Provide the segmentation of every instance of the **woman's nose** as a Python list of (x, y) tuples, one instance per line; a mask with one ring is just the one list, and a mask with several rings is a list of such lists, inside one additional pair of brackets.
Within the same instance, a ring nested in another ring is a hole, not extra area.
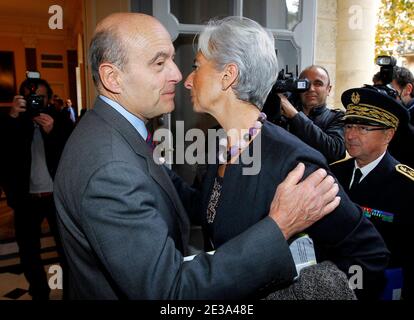
[(193, 85), (193, 72), (191, 72), (186, 79), (184, 85), (187, 89), (192, 89)]

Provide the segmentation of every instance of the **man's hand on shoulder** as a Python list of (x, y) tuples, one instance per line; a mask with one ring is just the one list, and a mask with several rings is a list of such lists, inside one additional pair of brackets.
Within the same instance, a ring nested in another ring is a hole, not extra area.
[(333, 177), (328, 175), (324, 169), (318, 169), (301, 182), (305, 169), (305, 165), (300, 163), (295, 169), (291, 171), (284, 181), (278, 186), (270, 209), (269, 215), (278, 225), (285, 237), (287, 239), (311, 226), (312, 224), (331, 212), (340, 204), (340, 197), (337, 196), (339, 189)]

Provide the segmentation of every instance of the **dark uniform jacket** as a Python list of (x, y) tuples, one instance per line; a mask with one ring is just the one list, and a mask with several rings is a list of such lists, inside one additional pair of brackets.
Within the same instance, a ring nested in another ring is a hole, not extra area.
[[(34, 131), (34, 124), (32, 118), (22, 112), (17, 118), (13, 118), (7, 115), (4, 116), (1, 121), (2, 130), (6, 136), (4, 138), (4, 153), (5, 157), (4, 162), (4, 188), (6, 192), (8, 204), (10, 207), (14, 208), (20, 203), (25, 200), (29, 192), (31, 164), (31, 147)], [(66, 127), (61, 121), (56, 111), (50, 106), (43, 112), (50, 115), (54, 120), (53, 130), (47, 135), (43, 130), (41, 126), (40, 128), (44, 143), (46, 162), (49, 173), (52, 179), (54, 178), (61, 153), (72, 128)]]
[(344, 128), (341, 119), (344, 115), (343, 111), (330, 109), (323, 105), (312, 110), (308, 117), (301, 111), (288, 121), (288, 131), (300, 138), (303, 141), (323, 154), (329, 163), (345, 158)]
[[(306, 165), (306, 176), (321, 167), (329, 170), (325, 159), (321, 154), (285, 130), (266, 121), (261, 132), (261, 151), (259, 160), (261, 165), (261, 171), (256, 175), (242, 175), (243, 164), (237, 164), (227, 165), (215, 219), (213, 224), (208, 224), (206, 219), (207, 209), (215, 178), (217, 174), (218, 165), (209, 165), (202, 184), (200, 217), (204, 230), (216, 249), (229, 240), (237, 236), (254, 224), (268, 215), (276, 188), (296, 166), (300, 161)], [(362, 212), (348, 197), (342, 188), (339, 193), (341, 200), (340, 206), (330, 214), (306, 230), (314, 241), (319, 260), (329, 259), (337, 264), (339, 268), (349, 276), (349, 266), (354, 265), (360, 265), (364, 271), (364, 278), (367, 282), (365, 288), (379, 292), (382, 288), (373, 288), (375, 282), (380, 283), (383, 279), (383, 271), (386, 267), (389, 253), (381, 237), (371, 223), (363, 217)], [(190, 206), (195, 197), (189, 193), (186, 197), (185, 203)], [(185, 194), (179, 186), (180, 195)], [(366, 290), (366, 295), (375, 294)], [(364, 297), (363, 293), (358, 297)]]
[[(403, 267), (404, 276), (404, 281), (403, 298), (414, 298), (414, 284), (413, 280), (414, 268), (414, 255), (413, 242), (411, 238), (411, 233), (414, 229), (414, 212), (412, 201), (414, 194), (414, 178), (412, 169), (407, 169), (407, 175), (403, 174), (396, 169), (400, 162), (395, 159), (387, 152), (380, 162), (351, 192), (349, 186), (353, 173), (354, 165), (354, 158), (333, 164), (331, 167), (332, 171), (336, 176), (343, 187), (353, 201), (363, 207), (365, 213), (380, 232), (384, 239), (391, 253), (390, 267)], [(404, 166), (402, 170), (408, 167)]]

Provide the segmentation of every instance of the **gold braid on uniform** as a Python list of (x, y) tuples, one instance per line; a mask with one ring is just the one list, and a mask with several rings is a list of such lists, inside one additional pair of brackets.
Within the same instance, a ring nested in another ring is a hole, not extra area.
[(398, 172), (406, 176), (412, 180), (414, 181), (414, 169), (406, 165), (402, 164), (399, 164), (395, 166), (397, 172)]
[(346, 116), (355, 116), (369, 120), (373, 120), (384, 125), (388, 127), (397, 128), (399, 124), (399, 119), (391, 113), (381, 108), (376, 107), (372, 105), (365, 104), (361, 104), (357, 105), (349, 104), (347, 108)]

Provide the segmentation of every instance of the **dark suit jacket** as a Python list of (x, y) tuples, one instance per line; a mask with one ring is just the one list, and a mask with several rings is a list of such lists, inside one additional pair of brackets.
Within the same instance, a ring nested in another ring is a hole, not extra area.
[[(403, 295), (406, 300), (409, 296), (411, 300), (414, 298), (414, 260), (413, 245), (409, 238), (410, 234), (414, 229), (414, 211), (411, 200), (414, 195), (414, 181), (396, 170), (396, 166), (400, 163), (387, 152), (379, 163), (359, 184), (356, 188), (350, 191), (349, 186), (352, 177), (354, 165), (354, 158), (333, 164), (331, 167), (340, 182), (353, 201), (365, 208), (366, 214), (382, 235), (391, 253), (390, 267), (403, 267), (404, 277), (404, 284)], [(383, 218), (381, 213), (372, 215), (370, 209), (373, 209), (388, 213), (384, 216), (392, 217), (392, 221)]]
[[(243, 164), (228, 165), (225, 174), (218, 207), (214, 224), (208, 224), (206, 220), (206, 212), (218, 165), (209, 165), (203, 185), (200, 218), (206, 231), (216, 247), (220, 246), (231, 238), (235, 237), (267, 215), (276, 189), (288, 174), (300, 161), (306, 165), (306, 176), (320, 167), (329, 171), (326, 161), (321, 154), (285, 130), (266, 121), (261, 134), (261, 169), (259, 174), (250, 176), (242, 174)], [(341, 204), (335, 211), (313, 225), (307, 231), (314, 241), (320, 260), (328, 259), (336, 263), (340, 269), (350, 276), (349, 267), (353, 265), (360, 265), (364, 271), (364, 278), (367, 282), (365, 287), (374, 286), (378, 279), (383, 279), (383, 271), (387, 265), (389, 253), (381, 237), (371, 223), (363, 217), (361, 210), (350, 200), (344, 191), (340, 189)], [(372, 289), (379, 294), (381, 288)]]
[(55, 198), (62, 241), (69, 265), (69, 297), (76, 299), (116, 299), (120, 298), (139, 299), (232, 299), (245, 297), (270, 283), (291, 280), (296, 273), (287, 243), (276, 224), (269, 218), (264, 219), (238, 237), (222, 246), (214, 255), (200, 254), (192, 261), (183, 263), (189, 235), (189, 221), (175, 189), (164, 168), (155, 164), (148, 146), (131, 124), (114, 109), (98, 99), (93, 110), (86, 114), (75, 129), (65, 148), (55, 181)]
[[(22, 113), (16, 118), (5, 115), (1, 121), (4, 143), (2, 151), (8, 156), (4, 158), (3, 169), (4, 167), (4, 187), (7, 197), (8, 205), (13, 208), (24, 202), (27, 198), (29, 191), (31, 168), (31, 147), (34, 131), (34, 124), (32, 119), (26, 113)], [(52, 179), (54, 178), (60, 157), (65, 143), (72, 129), (63, 125), (60, 118), (55, 110), (50, 105), (44, 112), (50, 115), (54, 120), (54, 125), (52, 130), (48, 135), (41, 129), (45, 150), (46, 164)]]

